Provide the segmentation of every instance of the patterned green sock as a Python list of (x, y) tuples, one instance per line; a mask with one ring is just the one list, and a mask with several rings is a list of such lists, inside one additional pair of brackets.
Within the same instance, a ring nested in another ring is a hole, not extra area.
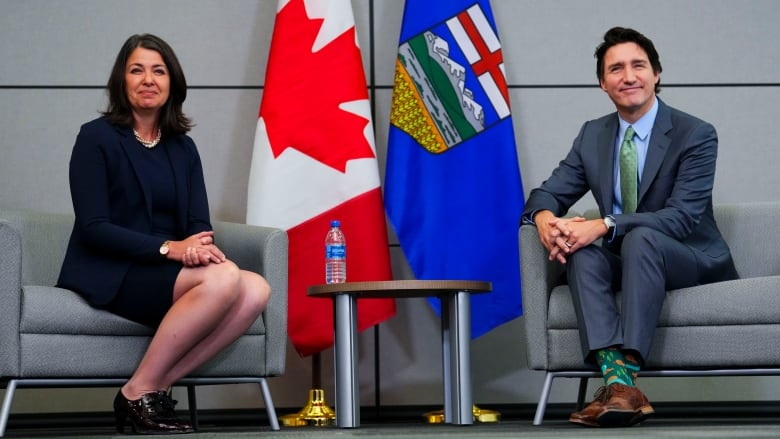
[(639, 370), (640, 372), (640, 365), (639, 361), (635, 355), (629, 352), (623, 352), (625, 362), (625, 366), (630, 375), (632, 379), (632, 385), (636, 386)]
[(618, 383), (633, 387), (634, 384), (630, 374), (626, 367), (624, 356), (619, 350), (612, 348), (598, 350), (595, 356), (600, 367), (605, 381), (607, 385)]

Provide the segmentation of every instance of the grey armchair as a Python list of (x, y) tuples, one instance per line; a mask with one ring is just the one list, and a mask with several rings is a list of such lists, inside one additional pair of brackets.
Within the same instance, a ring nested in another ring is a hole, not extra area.
[[(707, 376), (780, 375), (780, 351), (776, 348), (780, 337), (780, 249), (775, 238), (780, 210), (780, 202), (764, 202), (714, 206), (716, 221), (730, 248), (741, 279), (668, 291), (661, 313), (651, 352), (641, 376)], [(535, 426), (542, 423), (552, 382), (556, 377), (581, 378), (577, 406), (582, 408), (588, 379), (601, 375), (583, 362), (575, 314), (565, 276), (559, 264), (549, 262), (534, 226), (523, 225), (519, 232), (525, 335), (528, 365), (531, 369), (547, 371), (546, 377), (534, 419)], [(586, 217), (596, 217), (598, 212), (587, 212)]]
[[(0, 436), (4, 435), (16, 387), (58, 387), (121, 386), (132, 373), (145, 351), (153, 332), (149, 328), (104, 311), (92, 308), (78, 295), (71, 291), (54, 287), (73, 223), (73, 215), (22, 211), (0, 211), (0, 340), (0, 382), (7, 389), (0, 414)], [(214, 221), (215, 236), (221, 249), (243, 268), (261, 273), (272, 287), (271, 300), (260, 318), (232, 346), (179, 383), (187, 387), (190, 412), (193, 422), (198, 425), (194, 386), (202, 384), (259, 383), (272, 430), (279, 427), (266, 377), (280, 376), (284, 372), (287, 329), (287, 236), (284, 230)]]

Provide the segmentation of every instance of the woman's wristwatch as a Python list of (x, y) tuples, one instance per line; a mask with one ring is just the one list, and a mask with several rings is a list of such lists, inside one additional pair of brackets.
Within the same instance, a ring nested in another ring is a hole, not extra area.
[(170, 249), (169, 248), (170, 241), (166, 239), (162, 244), (159, 249), (159, 251), (160, 255), (164, 257), (168, 254)]

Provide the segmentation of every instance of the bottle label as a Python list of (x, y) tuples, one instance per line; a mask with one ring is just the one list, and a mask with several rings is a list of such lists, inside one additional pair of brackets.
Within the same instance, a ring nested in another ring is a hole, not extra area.
[(330, 259), (333, 258), (344, 259), (346, 256), (346, 245), (327, 245), (326, 248), (326, 258)]

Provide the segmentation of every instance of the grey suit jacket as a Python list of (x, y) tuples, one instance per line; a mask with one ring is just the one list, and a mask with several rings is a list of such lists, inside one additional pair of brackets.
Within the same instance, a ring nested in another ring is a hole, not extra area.
[[(693, 251), (699, 261), (700, 279), (704, 283), (737, 277), (729, 249), (716, 225), (712, 208), (712, 195), (717, 153), (717, 133), (711, 124), (669, 106), (659, 99), (659, 107), (651, 135), (641, 182), (636, 213), (616, 215), (616, 238), (610, 242), (604, 241), (604, 246), (616, 251), (625, 234), (639, 226), (649, 227), (684, 243)], [(550, 210), (557, 216), (565, 215), (569, 208), (589, 191), (592, 191), (602, 217), (612, 213), (614, 180), (613, 171), (616, 138), (619, 125), (617, 112), (583, 124), (567, 156), (540, 187), (531, 192), (523, 214), (524, 220), (538, 210)]]

